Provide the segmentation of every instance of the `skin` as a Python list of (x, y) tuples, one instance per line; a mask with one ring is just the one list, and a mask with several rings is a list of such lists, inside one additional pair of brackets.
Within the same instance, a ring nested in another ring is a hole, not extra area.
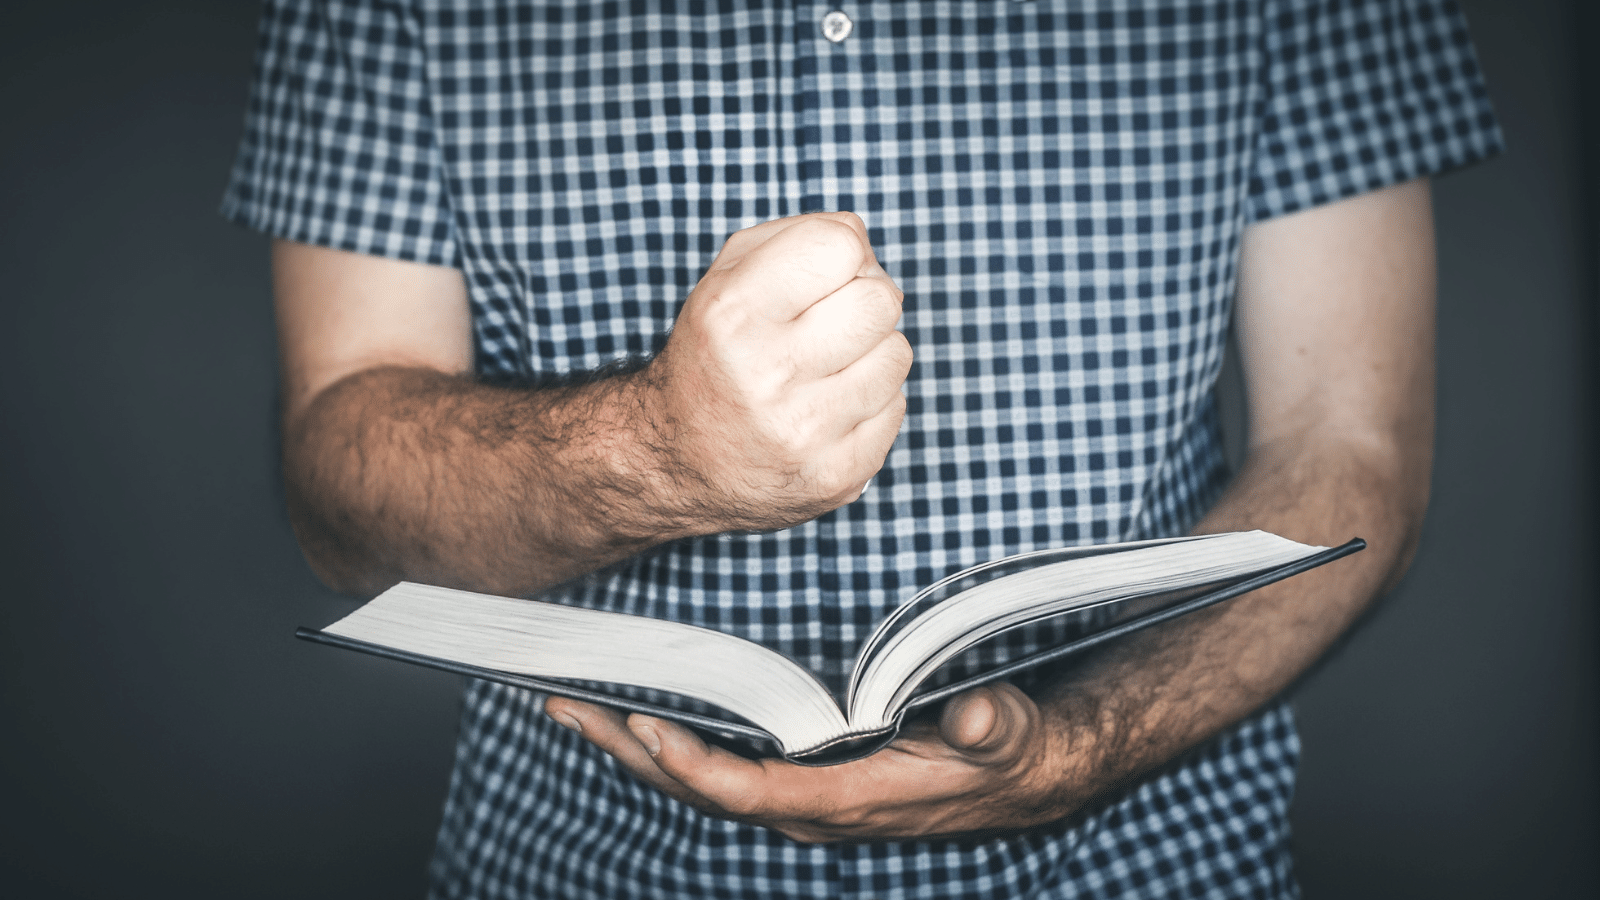
[[(867, 364), (848, 389), (897, 392), (910, 356), (893, 334), (887, 299), (899, 292), (859, 287), (870, 314), (831, 315), (811, 331), (792, 325), (853, 283), (884, 278), (866, 248), (829, 270), (805, 235), (792, 233), (804, 216), (736, 234), (688, 302), (665, 352), (640, 373), (549, 393), (482, 388), (467, 381), (466, 305), (458, 274), (281, 243), (275, 253), (286, 384), (286, 476), (296, 528), (313, 567), (336, 587), (369, 592), (403, 576), (502, 592), (528, 591), (682, 534), (801, 521), (853, 498), (882, 461), (903, 409), (882, 392), (828, 420), (827, 380)], [(807, 842), (1007, 833), (1077, 814), (1208, 739), (1283, 691), (1323, 654), (1410, 562), (1427, 499), (1433, 425), (1434, 260), (1429, 187), (1421, 180), (1251, 226), (1243, 237), (1236, 311), (1251, 437), (1243, 469), (1197, 532), (1263, 528), (1303, 542), (1331, 545), (1360, 534), (1369, 551), (1118, 643), (1030, 697), (1011, 685), (976, 689), (949, 702), (939, 716), (868, 759), (823, 769), (732, 756), (670, 722), (552, 697), (546, 712), (609, 753), (645, 782), (711, 815), (756, 823)], [(717, 303), (757, 322), (742, 337), (712, 327)], [(621, 478), (625, 495), (575, 503), (607, 478)], [(801, 284), (769, 315), (761, 298), (775, 283)], [(786, 374), (763, 381), (750, 371), (776, 358)], [(866, 239), (854, 216), (827, 218)], [(793, 320), (808, 291), (820, 299)], [(718, 410), (696, 418), (694, 400)]]
[(859, 217), (837, 212), (776, 220), (734, 234), (686, 301), (664, 350), (641, 371), (557, 389), (513, 389), (472, 383), (469, 313), (460, 272), (281, 242), (274, 245), (274, 274), (285, 396), (285, 474), (292, 520), (306, 556), (322, 580), (349, 593), (374, 593), (403, 579), (523, 596), (672, 539), (735, 530), (774, 530), (802, 523), (855, 499), (881, 464), (900, 427), (906, 402), (899, 389), (911, 365), (911, 348), (895, 328), (903, 295), (878, 265)]

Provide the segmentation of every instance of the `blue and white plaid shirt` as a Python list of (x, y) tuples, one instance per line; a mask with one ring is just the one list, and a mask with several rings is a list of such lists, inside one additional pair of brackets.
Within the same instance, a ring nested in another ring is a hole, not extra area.
[[(1228, 327), (1241, 233), (1250, 223), (1468, 163), (1494, 153), (1500, 142), (1460, 16), (1450, 0), (1111, 0), (815, 3), (701, 0), (610, 2), (268, 0), (246, 135), (224, 206), (229, 218), (295, 241), (460, 268), (467, 274), (480, 373), (537, 380), (660, 349), (680, 304), (730, 232), (771, 218), (818, 210), (856, 210), (866, 221), (882, 264), (905, 292), (903, 328), (916, 353), (903, 432), (865, 499), (784, 533), (711, 537), (669, 544), (578, 583), (564, 599), (726, 629), (784, 651), (838, 687), (870, 626), (923, 583), (985, 558), (1043, 547), (1180, 533), (1215, 499), (1225, 477), (1212, 394)], [(455, 771), (431, 876), (437, 898), (1294, 896), (1286, 820), (1298, 747), (1287, 707), (1272, 706), (1083, 820), (1008, 839), (804, 846), (761, 828), (707, 818), (635, 781), (607, 757), (543, 717), (536, 696), (478, 682), (468, 689)], [(854, 24), (844, 40), (829, 41), (820, 23), (836, 9)]]

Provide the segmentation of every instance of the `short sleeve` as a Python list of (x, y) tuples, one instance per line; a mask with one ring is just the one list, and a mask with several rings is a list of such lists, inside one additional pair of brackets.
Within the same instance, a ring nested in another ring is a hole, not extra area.
[(1267, 0), (1266, 96), (1250, 184), (1249, 218), (1254, 221), (1274, 217), (1424, 176), (1434, 175), (1493, 156), (1503, 145), (1463, 16), (1453, 0)]
[(450, 207), (430, 111), (425, 62), (415, 25), (405, 9), (393, 3), (266, 0), (263, 14), (245, 129), (220, 211), (227, 219), (293, 241), (435, 265), (456, 265), (457, 252)]

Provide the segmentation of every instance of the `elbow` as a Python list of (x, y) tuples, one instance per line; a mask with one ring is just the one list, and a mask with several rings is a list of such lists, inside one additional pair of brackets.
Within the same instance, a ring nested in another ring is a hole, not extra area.
[(351, 455), (340, 451), (342, 444), (308, 429), (286, 428), (282, 475), (288, 517), (302, 555), (317, 578), (336, 592), (366, 599), (402, 580), (376, 533), (382, 514), (363, 493), (361, 479), (351, 477)]
[(290, 522), (302, 555), (315, 576), (326, 586), (339, 593), (364, 599), (374, 596), (402, 579), (360, 540), (354, 529), (347, 523), (341, 528), (338, 521), (340, 517), (325, 506), (320, 506), (296, 491), (291, 480), (286, 478)]
[(1418, 551), (1430, 498), (1433, 453), (1431, 423), (1422, 420), (1408, 427), (1380, 427), (1345, 419), (1255, 442), (1245, 466), (1256, 473), (1247, 480), (1249, 496), (1258, 509), (1270, 511), (1267, 521), (1302, 524), (1304, 537), (1316, 543), (1340, 543), (1355, 535), (1366, 539), (1370, 548), (1363, 554), (1366, 586), (1373, 596), (1391, 591), (1404, 575)]
[(1424, 440), (1415, 435), (1407, 435), (1409, 439), (1367, 442), (1362, 452), (1354, 455), (1364, 472), (1357, 482), (1367, 484), (1366, 496), (1371, 508), (1365, 517), (1375, 526), (1390, 548), (1389, 561), (1381, 581), (1380, 594), (1393, 590), (1412, 564), (1419, 547), (1431, 494), (1432, 454), (1431, 439)]
[(281, 474), (289, 520), (303, 556), (316, 577), (335, 592), (363, 598), (371, 597), (403, 579), (393, 562), (393, 552), (386, 552), (380, 533), (385, 511), (382, 499), (373, 496), (371, 479), (363, 475), (369, 461), (360, 449), (363, 442), (361, 406), (349, 402), (354, 379), (347, 378), (294, 409), (286, 410), (283, 421)]
[(1388, 593), (1395, 588), (1407, 572), (1414, 560), (1419, 548), (1427, 502), (1427, 493), (1425, 489), (1416, 504), (1412, 515), (1403, 519), (1398, 530), (1397, 551), (1388, 573), (1380, 588), (1380, 593)]

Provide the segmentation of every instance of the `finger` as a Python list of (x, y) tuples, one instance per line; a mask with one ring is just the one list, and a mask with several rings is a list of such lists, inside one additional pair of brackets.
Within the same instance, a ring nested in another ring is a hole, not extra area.
[(698, 805), (699, 799), (656, 766), (648, 751), (628, 728), (623, 714), (605, 707), (564, 698), (550, 697), (545, 704), (546, 713), (556, 722), (576, 732), (585, 739), (613, 757), (636, 777), (666, 794), (691, 805)]
[(727, 299), (756, 304), (769, 320), (786, 322), (794, 319), (817, 302), (856, 278), (870, 256), (870, 251), (849, 225), (828, 218), (811, 217), (780, 230), (770, 239), (753, 248), (726, 273), (729, 280), (719, 294)]
[(958, 695), (947, 702), (942, 712), (940, 722), (940, 735), (949, 744), (957, 749), (966, 750), (976, 748), (989, 738), (1000, 716), (996, 701), (986, 687), (979, 687)]
[[(896, 390), (891, 392), (879, 411), (859, 421), (835, 443), (818, 463), (829, 471), (848, 473), (845, 481), (851, 489), (876, 475), (880, 470), (898, 435), (904, 420), (906, 401), (902, 393)], [(849, 501), (860, 493), (845, 497)]]
[(859, 215), (851, 211), (837, 211), (813, 214), (818, 217), (828, 219), (848, 226), (858, 237), (866, 253), (866, 259), (857, 274), (862, 277), (887, 276), (876, 258), (866, 224)]
[(792, 216), (779, 219), (766, 221), (733, 233), (728, 237), (713, 263), (711, 269), (715, 270), (731, 267), (756, 247), (770, 239), (781, 231), (803, 220), (805, 216)]
[(751, 250), (770, 239), (785, 228), (808, 219), (823, 219), (845, 225), (855, 232), (868, 253), (866, 262), (857, 273), (860, 277), (888, 277), (872, 250), (865, 223), (854, 212), (843, 211), (803, 214), (764, 222), (736, 232), (728, 238), (712, 266), (712, 270), (730, 267)]
[(748, 760), (723, 749), (709, 746), (691, 731), (671, 723), (636, 716), (630, 721), (653, 729), (659, 738), (659, 748), (653, 759), (662, 771), (692, 792), (735, 818), (758, 820), (804, 820), (816, 818), (830, 807), (826, 800), (835, 794), (834, 783), (837, 769), (819, 769), (803, 767), (778, 760)]
[(764, 809), (764, 800), (760, 786), (763, 776), (760, 764), (707, 744), (691, 731), (676, 724), (652, 717), (636, 714), (629, 718), (629, 725), (642, 742), (653, 750), (652, 761), (665, 775), (675, 780), (681, 787), (729, 816), (743, 818), (758, 817)]
[(886, 277), (857, 277), (808, 309), (796, 319), (792, 338), (804, 373), (822, 377), (837, 373), (876, 347), (895, 327), (901, 316), (903, 293)]
[(623, 714), (607, 707), (561, 698), (552, 698), (546, 701), (546, 712), (554, 721), (576, 732), (586, 740), (608, 753), (637, 774), (648, 773), (655, 767), (647, 751), (627, 728)]
[[(903, 401), (901, 389), (909, 372), (913, 356), (910, 345), (902, 333), (890, 331), (880, 339), (874, 347), (860, 358), (837, 372), (818, 381), (812, 388), (820, 398), (824, 398), (838, 414), (836, 418), (844, 432), (852, 431), (862, 423), (881, 414), (889, 407)], [(895, 396), (902, 396), (902, 401), (896, 401)]]
[(940, 736), (952, 747), (970, 755), (981, 756), (1006, 755), (1031, 738), (1039, 719), (1036, 705), (1019, 689), (1012, 685), (1003, 683), (978, 688), (965, 692), (947, 702), (940, 718)]

